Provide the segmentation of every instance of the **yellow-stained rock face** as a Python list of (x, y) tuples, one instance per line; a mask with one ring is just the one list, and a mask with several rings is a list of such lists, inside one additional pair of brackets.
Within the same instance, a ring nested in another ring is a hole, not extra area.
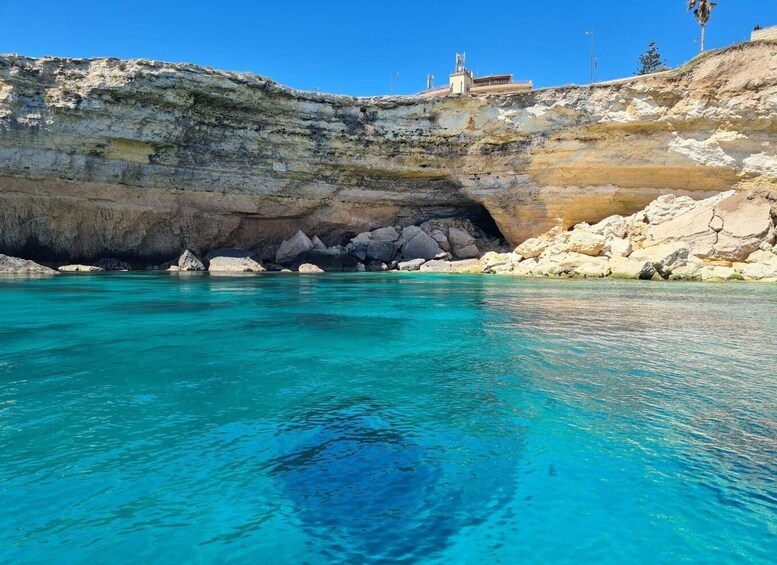
[(83, 260), (104, 256), (175, 257), (186, 248), (200, 254), (219, 247), (255, 248), (278, 243), (299, 230), (331, 239), (386, 225), (406, 225), (437, 217), (491, 217), (512, 246), (558, 225), (564, 227), (637, 211), (662, 194), (674, 193), (700, 199), (737, 187), (774, 187), (777, 169), (777, 43), (759, 42), (706, 54), (678, 71), (585, 87), (562, 87), (506, 96), (421, 98), (415, 97), (356, 98), (297, 92), (253, 75), (207, 70), (191, 65), (109, 59), (81, 60), (0, 56), (0, 252), (32, 257)]

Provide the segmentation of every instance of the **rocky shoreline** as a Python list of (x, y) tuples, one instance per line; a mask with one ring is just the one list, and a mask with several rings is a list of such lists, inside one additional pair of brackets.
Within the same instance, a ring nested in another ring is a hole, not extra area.
[[(249, 273), (278, 272), (319, 273), (330, 272), (397, 272), (486, 274), (523, 277), (566, 278), (599, 278), (712, 281), (732, 280), (777, 282), (777, 204), (766, 194), (730, 191), (702, 200), (670, 194), (659, 197), (644, 209), (630, 216), (613, 215), (593, 225), (581, 223), (568, 230), (555, 228), (538, 237), (527, 240), (510, 252), (502, 238), (490, 236), (467, 220), (452, 219), (427, 221), (417, 226), (390, 226), (360, 233), (346, 242), (328, 246), (317, 236), (310, 238), (301, 231), (277, 246), (260, 250), (215, 249), (200, 258), (189, 250), (167, 263), (134, 269), (179, 272)], [(133, 264), (114, 258), (103, 258), (91, 265), (72, 264), (59, 266), (55, 269), (27, 260), (0, 254), (0, 274), (43, 275), (133, 270)]]

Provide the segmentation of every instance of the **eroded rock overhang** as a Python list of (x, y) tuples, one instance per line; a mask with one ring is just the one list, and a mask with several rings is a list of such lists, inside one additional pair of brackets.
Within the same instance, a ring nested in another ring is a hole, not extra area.
[(220, 246), (255, 247), (278, 242), (298, 230), (333, 238), (385, 225), (415, 223), (434, 217), (490, 215), (512, 245), (559, 224), (568, 227), (580, 221), (594, 222), (613, 213), (629, 214), (667, 191), (701, 198), (739, 186), (771, 185), (777, 176), (777, 44), (760, 42), (709, 53), (676, 71), (592, 86), (555, 88), (508, 96), (429, 98), (405, 97), (358, 98), (297, 92), (255, 75), (215, 71), (190, 65), (108, 59), (81, 60), (0, 56), (0, 252), (38, 257), (87, 258), (103, 255), (168, 257), (186, 247), (201, 252)]

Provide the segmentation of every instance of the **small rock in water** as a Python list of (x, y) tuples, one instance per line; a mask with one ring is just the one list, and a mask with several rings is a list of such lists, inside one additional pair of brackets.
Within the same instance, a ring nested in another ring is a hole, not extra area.
[(325, 271), (319, 267), (315, 265), (307, 263), (299, 265), (298, 272), (304, 274), (315, 274), (324, 273)]
[(213, 272), (262, 272), (266, 270), (259, 261), (257, 256), (253, 252), (239, 249), (223, 248), (209, 252), (205, 257), (208, 264), (208, 271)]
[(187, 249), (183, 253), (179, 258), (177, 262), (178, 271), (205, 271), (205, 266), (196, 255)]
[(58, 267), (57, 271), (64, 272), (103, 272), (103, 269), (99, 267), (91, 265), (72, 264)]

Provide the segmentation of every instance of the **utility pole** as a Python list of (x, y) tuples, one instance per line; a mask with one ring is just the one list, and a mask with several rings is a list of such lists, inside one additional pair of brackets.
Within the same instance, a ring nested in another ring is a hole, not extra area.
[(394, 94), (394, 90), (395, 78), (399, 76), (400, 74), (401, 73), (395, 71), (391, 73), (391, 92), (392, 96)]
[(591, 30), (586, 32), (586, 36), (590, 36), (590, 83), (596, 82), (597, 76), (598, 64), (598, 60), (595, 54), (595, 30)]

